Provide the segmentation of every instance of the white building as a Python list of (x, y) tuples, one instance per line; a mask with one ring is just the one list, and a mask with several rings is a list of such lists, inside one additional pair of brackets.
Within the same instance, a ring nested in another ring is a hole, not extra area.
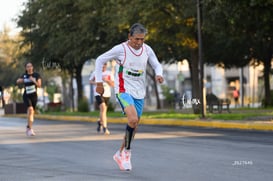
[[(233, 102), (232, 92), (235, 88), (239, 90), (241, 98), (240, 103), (246, 106), (256, 107), (260, 105), (263, 97), (264, 97), (263, 71), (263, 65), (259, 65), (253, 66), (249, 65), (242, 68), (236, 68), (226, 69), (221, 66), (204, 66), (204, 75), (206, 91), (207, 93), (210, 92), (214, 94), (220, 98), (228, 98)], [(185, 93), (192, 89), (191, 86), (189, 70), (189, 66), (186, 60), (185, 60), (175, 65), (169, 66), (163, 66), (168, 73), (167, 80), (169, 86), (180, 92)], [(270, 80), (272, 81), (273, 77), (271, 76)]]

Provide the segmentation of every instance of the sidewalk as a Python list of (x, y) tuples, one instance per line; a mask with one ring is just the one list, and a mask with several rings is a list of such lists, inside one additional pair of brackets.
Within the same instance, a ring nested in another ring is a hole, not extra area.
[[(214, 128), (229, 129), (249, 130), (264, 131), (273, 131), (273, 122), (272, 118), (268, 117), (258, 119), (254, 120), (239, 121), (233, 120), (226, 121), (228, 120), (206, 120), (198, 119), (194, 120), (174, 119), (158, 119), (142, 118), (139, 124), (156, 125), (179, 126), (194, 127)], [(66, 116), (46, 115), (39, 114), (34, 116), (37, 119), (51, 120), (68, 121), (78, 121), (91, 122), (95, 122), (97, 121), (97, 117), (78, 116)], [(126, 117), (112, 118), (114, 117), (108, 117), (108, 123), (124, 123), (124, 125), (127, 121)], [(19, 117), (26, 118), (26, 114), (14, 114), (12, 115), (4, 115), (2, 116), (13, 117)]]

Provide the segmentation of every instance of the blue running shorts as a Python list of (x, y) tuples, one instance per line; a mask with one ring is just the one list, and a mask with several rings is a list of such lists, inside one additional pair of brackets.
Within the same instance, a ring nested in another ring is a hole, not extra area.
[(130, 105), (134, 105), (136, 109), (138, 117), (140, 118), (143, 112), (144, 103), (144, 99), (137, 99), (133, 98), (130, 94), (126, 93), (120, 93), (116, 94), (117, 99), (119, 102), (124, 113), (124, 108)]

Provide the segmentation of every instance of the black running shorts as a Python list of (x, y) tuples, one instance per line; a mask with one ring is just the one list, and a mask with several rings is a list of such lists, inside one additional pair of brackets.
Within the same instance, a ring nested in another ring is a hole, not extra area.
[(32, 106), (35, 110), (35, 108), (37, 103), (38, 98), (36, 93), (32, 94), (23, 94), (23, 98), (24, 104), (28, 107)]
[(104, 97), (97, 95), (96, 97), (95, 95), (96, 102), (98, 106), (102, 103), (104, 102), (108, 107), (109, 101), (110, 98), (108, 97)]

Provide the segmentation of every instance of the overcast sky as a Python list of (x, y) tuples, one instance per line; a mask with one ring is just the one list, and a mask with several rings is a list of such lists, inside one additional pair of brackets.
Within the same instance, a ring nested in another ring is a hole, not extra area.
[(22, 4), (25, 2), (27, 2), (27, 0), (1, 0), (0, 5), (0, 31), (2, 31), (4, 26), (5, 25), (6, 25), (11, 28), (15, 31), (16, 25), (16, 23), (12, 21), (12, 19), (17, 17), (18, 16), (20, 12), (23, 8)]

